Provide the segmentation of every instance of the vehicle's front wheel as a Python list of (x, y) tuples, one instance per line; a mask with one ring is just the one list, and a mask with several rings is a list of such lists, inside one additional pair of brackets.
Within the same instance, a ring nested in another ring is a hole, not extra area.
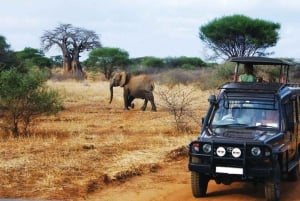
[(206, 195), (209, 179), (206, 175), (193, 171), (191, 173), (191, 178), (192, 192), (194, 196), (194, 197), (198, 198), (199, 197), (205, 197)]
[(280, 167), (278, 163), (277, 162), (274, 168), (274, 173), (272, 177), (268, 178), (265, 182), (265, 194), (266, 200), (271, 201), (279, 201), (280, 197), (281, 179)]

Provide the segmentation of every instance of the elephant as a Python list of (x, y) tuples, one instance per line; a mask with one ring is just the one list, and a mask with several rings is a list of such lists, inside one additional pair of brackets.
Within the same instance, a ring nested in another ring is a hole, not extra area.
[(129, 107), (133, 108), (135, 104), (132, 104), (132, 102), (135, 98), (144, 99), (144, 103), (142, 107), (141, 108), (142, 111), (145, 111), (148, 101), (150, 101), (152, 106), (151, 110), (153, 111), (157, 111), (156, 106), (154, 100), (153, 92), (154, 88), (154, 82), (150, 77), (150, 76), (144, 74), (135, 76), (128, 73), (124, 71), (120, 72), (116, 72), (113, 76), (110, 81), (110, 102), (108, 103), (111, 103), (113, 98), (113, 87), (119, 87), (117, 86), (123, 87), (124, 109), (129, 110)]

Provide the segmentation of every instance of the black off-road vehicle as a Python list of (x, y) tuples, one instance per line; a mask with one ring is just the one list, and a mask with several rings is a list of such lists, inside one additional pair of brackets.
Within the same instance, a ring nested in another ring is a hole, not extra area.
[(217, 184), (230, 184), (235, 181), (241, 181), (259, 183), (264, 183), (266, 200), (277, 201), (280, 197), (280, 185), (282, 180), (289, 180), (294, 181), (298, 180), (299, 174), (300, 132), (299, 126), (300, 108), (300, 85), (289, 83), (288, 78), (288, 72), (291, 64), (283, 60), (260, 57), (237, 57), (229, 60), (236, 63), (235, 74), (238, 74), (239, 65), (249, 63), (255, 66), (261, 66), (265, 68), (269, 66), (274, 66), (279, 69), (280, 74), (276, 82), (237, 82), (237, 79), (221, 86), (218, 96), (212, 95), (209, 98), (210, 105), (207, 114), (203, 119), (201, 132), (197, 139), (189, 144), (189, 162), (188, 166), (191, 173), (191, 182), (193, 195), (196, 197), (205, 197), (209, 181), (214, 179)]

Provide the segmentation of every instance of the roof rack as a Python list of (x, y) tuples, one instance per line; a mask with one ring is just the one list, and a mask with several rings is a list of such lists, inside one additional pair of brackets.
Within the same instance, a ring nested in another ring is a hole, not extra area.
[(286, 65), (290, 66), (295, 64), (292, 63), (281, 59), (274, 58), (262, 57), (233, 57), (229, 59), (230, 62), (234, 62), (243, 64), (247, 63), (251, 63), (255, 65), (255, 64), (260, 65)]

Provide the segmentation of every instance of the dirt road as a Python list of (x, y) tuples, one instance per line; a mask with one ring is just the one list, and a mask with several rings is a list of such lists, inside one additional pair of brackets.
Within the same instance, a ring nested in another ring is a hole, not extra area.
[[(217, 185), (214, 181), (210, 181), (208, 188), (208, 196), (204, 199), (198, 199), (193, 197), (190, 185), (190, 173), (187, 167), (187, 159), (186, 159), (168, 164), (164, 166), (156, 172), (146, 175), (133, 178), (123, 183), (111, 185), (104, 189), (89, 196), (84, 200), (91, 201), (167, 201), (193, 201), (197, 200), (214, 201), (230, 201), (240, 201), (242, 200), (261, 201), (265, 200), (264, 195), (264, 188), (262, 184), (255, 185), (244, 183), (234, 183), (230, 185)], [(282, 184), (282, 190), (281, 201), (293, 201), (300, 200), (300, 181), (296, 182), (288, 182), (284, 181)]]

